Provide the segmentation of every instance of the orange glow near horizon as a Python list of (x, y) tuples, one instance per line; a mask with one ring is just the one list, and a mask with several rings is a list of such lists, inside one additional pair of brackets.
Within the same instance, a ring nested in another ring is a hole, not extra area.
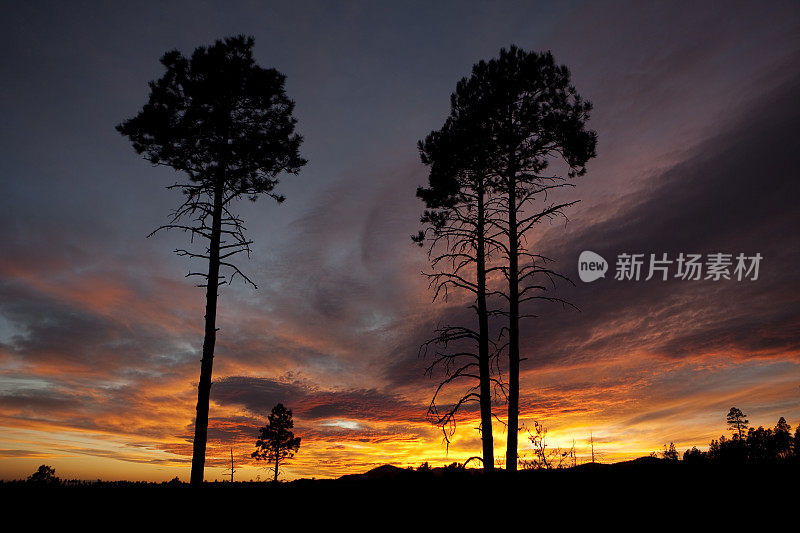
[[(189, 477), (197, 366), (196, 344), (201, 335), (197, 314), (202, 295), (185, 284), (157, 277), (139, 292), (125, 275), (84, 273), (70, 277), (56, 271), (34, 275), (0, 262), (0, 272), (35, 297), (87, 314), (133, 337), (142, 331), (163, 343), (140, 362), (139, 346), (113, 336), (108, 342), (124, 351), (99, 351), (87, 357), (62, 356), (73, 348), (62, 344), (35, 345), (22, 355), (0, 345), (0, 379), (15, 391), (18, 401), (0, 405), (0, 479), (26, 478), (40, 464), (52, 464), (62, 478), (159, 481)], [(304, 439), (298, 454), (282, 471), (282, 479), (337, 477), (382, 465), (417, 466), (426, 461), (435, 466), (463, 461), (480, 453), (476, 414), (464, 413), (447, 450), (440, 430), (423, 419), (435, 382), (418, 373), (393, 389), (375, 369), (385, 362), (383, 351), (364, 351), (361, 341), (344, 336), (333, 327), (315, 326), (260, 312), (256, 302), (225, 303), (220, 310), (220, 326), (210, 420), (206, 479), (224, 479), (233, 447), (238, 479), (270, 478), (264, 468), (250, 459), (259, 426), (264, 425), (269, 407), (259, 399), (263, 388), (291, 397), (284, 402), (295, 412), (295, 433)], [(574, 444), (579, 463), (589, 460), (591, 434), (597, 459), (609, 463), (658, 452), (671, 441), (682, 451), (694, 446), (703, 448), (724, 432), (724, 416), (731, 404), (744, 408), (754, 425), (772, 426), (783, 415), (793, 426), (800, 422), (797, 384), (800, 380), (800, 353), (765, 348), (758, 350), (712, 346), (693, 355), (676, 358), (661, 356), (658, 342), (680, 330), (676, 325), (697, 320), (688, 304), (655, 329), (636, 317), (614, 316), (585, 332), (573, 356), (532, 368), (523, 363), (521, 422), (531, 428), (535, 419), (548, 427), (548, 445), (568, 449)], [(421, 328), (444, 306), (430, 304), (427, 288), (412, 278), (401, 325), (385, 332), (365, 330), (365, 343), (390, 352), (398, 335)], [(495, 459), (502, 466), (505, 453), (505, 427), (494, 423)], [(525, 430), (520, 435), (520, 457), (532, 454)], [(244, 385), (218, 389), (229, 378), (245, 380)], [(630, 347), (607, 339), (637, 339)], [(234, 357), (230, 354), (258, 354), (270, 349), (266, 356)], [(295, 353), (309, 353), (309, 363), (294, 358)], [(504, 404), (497, 404), (494, 411), (504, 420)], [(703, 319), (711, 323), (717, 318), (708, 313)], [(340, 371), (340, 363), (354, 370)]]
[[(536, 397), (548, 398), (537, 409), (536, 398), (523, 397), (523, 424), (530, 427), (534, 419), (542, 421), (548, 429), (547, 446), (568, 449), (574, 445), (579, 464), (590, 460), (590, 434), (594, 441), (595, 455), (601, 463), (626, 460), (661, 451), (663, 445), (673, 441), (681, 452), (693, 446), (705, 448), (710, 440), (724, 433), (725, 405), (774, 405), (795, 394), (800, 368), (792, 359), (781, 361), (773, 359), (750, 363), (760, 375), (775, 374), (768, 384), (755, 383), (729, 390), (695, 391), (685, 396), (662, 395), (661, 401), (646, 400), (657, 392), (658, 384), (638, 381), (622, 385), (598, 383), (565, 392), (564, 385), (587, 370), (583, 365), (525, 373), (523, 380), (525, 390), (536, 390)], [(191, 453), (191, 416), (193, 409), (193, 388), (176, 382), (169, 387), (154, 387), (149, 393), (160, 398), (174, 398), (165, 405), (159, 401), (134, 406), (124, 413), (99, 415), (91, 422), (105, 431), (82, 429), (71, 424), (21, 419), (22, 412), (11, 412), (3, 406), (0, 421), (0, 478), (15, 479), (27, 477), (40, 464), (52, 464), (63, 479), (88, 479), (165, 481), (176, 476), (188, 481)], [(418, 411), (390, 420), (382, 420), (334, 417), (309, 420), (295, 414), (295, 434), (304, 438), (299, 453), (282, 470), (282, 479), (337, 477), (346, 474), (363, 472), (379, 465), (416, 466), (426, 461), (437, 467), (480, 454), (477, 420), (463, 417), (447, 451), (440, 430), (421, 420)], [(224, 428), (252, 428), (228, 439), (209, 439), (206, 478), (224, 480), (233, 447), (237, 480), (270, 479), (269, 471), (250, 458), (261, 419), (245, 410), (212, 403), (210, 432)], [(494, 424), (496, 462), (502, 466), (505, 449), (505, 429), (500, 423)], [(782, 414), (792, 423), (795, 413), (776, 410), (769, 416), (750, 417), (753, 425), (772, 426)], [(730, 358), (717, 357), (702, 366), (713, 366), (718, 376), (741, 363)], [(697, 371), (700, 365), (683, 363), (672, 369), (657, 369), (662, 379), (669, 380), (687, 369)], [(524, 430), (520, 436), (520, 457), (530, 457), (531, 448)], [(619, 361), (609, 364), (615, 374), (624, 375)], [(633, 363), (629, 371), (640, 377), (639, 364)], [(502, 419), (503, 406), (497, 407)]]

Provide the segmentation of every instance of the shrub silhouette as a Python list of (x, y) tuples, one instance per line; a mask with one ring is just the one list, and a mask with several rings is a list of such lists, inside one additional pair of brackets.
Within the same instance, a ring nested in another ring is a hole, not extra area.
[(55, 469), (48, 465), (39, 465), (39, 467), (36, 472), (29, 476), (28, 482), (36, 484), (47, 485), (54, 485), (60, 484), (60, 480), (55, 475)]

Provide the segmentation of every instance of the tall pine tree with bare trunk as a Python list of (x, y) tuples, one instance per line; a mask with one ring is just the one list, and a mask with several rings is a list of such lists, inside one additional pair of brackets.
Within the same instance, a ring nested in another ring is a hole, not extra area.
[[(429, 187), (419, 187), (417, 194), (427, 207), (421, 220), (425, 228), (412, 238), (421, 246), (428, 245), (428, 255), (435, 272), (427, 274), (435, 291), (434, 299), (447, 294), (452, 288), (474, 294), (473, 308), (478, 322), (477, 329), (464, 325), (439, 327), (434, 338), (423, 345), (426, 349), (435, 345), (433, 361), (427, 369), (431, 376), (438, 366), (444, 368), (444, 378), (434, 393), (428, 412), (432, 422), (442, 427), (447, 441), (455, 430), (456, 415), (463, 405), (476, 400), (479, 404), (483, 470), (494, 470), (494, 447), (492, 425), (492, 407), (493, 389), (504, 392), (502, 381), (496, 377), (499, 373), (494, 343), (490, 340), (489, 317), (492, 312), (487, 301), (487, 258), (497, 247), (488, 221), (496, 210), (495, 203), (488, 195), (489, 188), (481, 153), (481, 146), (472, 146), (469, 131), (460, 131), (458, 122), (448, 119), (442, 129), (432, 132), (418, 144), (422, 162), (429, 166)], [(440, 394), (445, 388), (465, 379), (472, 383), (460, 397), (441, 411), (437, 403)], [(457, 94), (450, 98), (456, 115)]]
[[(548, 200), (556, 189), (573, 186), (569, 178), (584, 174), (586, 161), (595, 156), (596, 133), (585, 128), (592, 105), (581, 98), (571, 83), (569, 69), (556, 65), (551, 54), (527, 52), (513, 46), (502, 50), (498, 58), (474, 64), (471, 76), (459, 82), (454, 108), (458, 112), (451, 117), (460, 124), (459, 128), (470, 132), (470, 146), (481, 146), (482, 164), (493, 193), (500, 198), (502, 216), (492, 216), (490, 223), (504, 236), (497, 239), (505, 261), (501, 269), (507, 280), (507, 290), (500, 292), (506, 304), (504, 313), (507, 317), (507, 343), (500, 348), (508, 351), (508, 435), (505, 467), (514, 472), (517, 467), (517, 444), (519, 428), (520, 319), (524, 317), (520, 305), (535, 299), (562, 301), (556, 297), (540, 294), (547, 288), (535, 278), (565, 278), (546, 266), (549, 259), (528, 249), (526, 235), (536, 224), (563, 215), (563, 210), (577, 202)], [(566, 176), (544, 174), (554, 159), (566, 165)]]
[(130, 139), (135, 150), (154, 165), (170, 166), (188, 179), (170, 186), (183, 192), (184, 201), (172, 214), (169, 223), (157, 229), (175, 229), (188, 232), (193, 243), (196, 238), (207, 243), (203, 251), (175, 250), (180, 255), (206, 262), (207, 270), (187, 274), (205, 280), (198, 286), (206, 288), (205, 327), (196, 413), (191, 478), (192, 486), (201, 486), (203, 481), (213, 360), (216, 337), (216, 314), (219, 287), (239, 277), (247, 283), (257, 287), (231, 260), (240, 252), (249, 255), (252, 242), (245, 234), (244, 221), (232, 211), (233, 204), (243, 197), (253, 201), (263, 194), (281, 202), (285, 199), (274, 191), (281, 173), (297, 174), (306, 161), (298, 155), (302, 137), (295, 133), (294, 104), (284, 93), (285, 76), (274, 69), (266, 69), (257, 65), (253, 57), (254, 39), (238, 36), (216, 41), (212, 46), (197, 48), (189, 59), (176, 50), (167, 53), (160, 59), (167, 72), (159, 79), (149, 83), (150, 91), (148, 101), (137, 115), (117, 126), (119, 132)]

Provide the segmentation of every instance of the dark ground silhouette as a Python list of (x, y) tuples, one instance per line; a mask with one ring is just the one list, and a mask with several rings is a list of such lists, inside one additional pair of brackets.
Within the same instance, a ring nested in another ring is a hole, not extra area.
[(89, 503), (105, 512), (125, 514), (136, 508), (146, 509), (150, 514), (163, 511), (181, 514), (180, 508), (206, 503), (222, 512), (227, 510), (282, 509), (292, 521), (315, 520), (330, 513), (354, 527), (364, 523), (365, 513), (382, 509), (389, 521), (445, 520), (450, 524), (469, 521), (471, 500), (483, 497), (490, 507), (513, 503), (523, 519), (542, 514), (567, 520), (582, 518), (601, 511), (604, 520), (630, 521), (641, 512), (666, 514), (660, 518), (656, 514), (647, 519), (669, 520), (673, 512), (684, 512), (688, 509), (702, 509), (705, 516), (713, 518), (715, 508), (724, 517), (724, 508), (732, 503), (743, 506), (751, 513), (760, 508), (790, 509), (797, 496), (793, 487), (800, 473), (800, 463), (727, 465), (723, 464), (698, 464), (652, 457), (644, 457), (636, 460), (612, 464), (589, 463), (568, 469), (482, 472), (478, 469), (435, 468), (428, 470), (411, 470), (385, 465), (364, 473), (331, 480), (298, 480), (287, 482), (206, 482), (202, 491), (193, 490), (188, 483), (104, 482), (68, 482), (57, 485), (33, 484), (21, 481), (0, 483), (0, 497), (11, 509), (16, 500), (46, 505), (48, 509), (78, 509)]

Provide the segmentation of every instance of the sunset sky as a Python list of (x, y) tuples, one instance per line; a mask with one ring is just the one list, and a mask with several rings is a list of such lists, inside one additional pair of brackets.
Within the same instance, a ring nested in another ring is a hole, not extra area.
[[(282, 477), (334, 477), (388, 463), (400, 466), (461, 461), (480, 452), (476, 412), (466, 414), (448, 451), (424, 414), (437, 381), (425, 376), (419, 346), (441, 324), (475, 320), (464, 297), (434, 304), (421, 271), (428, 269), (425, 253), (410, 242), (423, 208), (414, 191), (428, 179), (415, 142), (442, 125), (457, 81), (477, 62), (512, 44), (534, 51), (552, 50), (555, 60), (570, 67), (577, 90), (595, 105), (589, 127), (598, 133), (597, 156), (569, 194), (582, 201), (569, 211), (570, 221), (541, 227), (529, 241), (578, 284), (557, 289), (581, 311), (549, 305), (522, 325), (522, 421), (546, 423), (550, 446), (573, 446), (585, 461), (591, 434), (600, 460), (614, 461), (646, 455), (673, 440), (680, 452), (725, 433), (725, 414), (733, 404), (746, 412), (752, 425), (773, 426), (781, 415), (794, 427), (800, 422), (800, 182), (796, 161), (800, 148), (800, 5), (790, 2), (664, 2), (401, 2), (288, 2), (50, 3), (5, 3), (0, 9), (0, 187), (0, 480), (26, 477), (42, 463), (53, 465), (59, 477), (89, 479), (188, 480), (203, 328), (204, 292), (184, 277), (192, 265), (171, 252), (187, 242), (179, 233), (145, 238), (180, 202), (179, 193), (163, 188), (178, 179), (174, 172), (145, 163), (113, 126), (138, 112), (148, 95), (147, 82), (164, 73), (157, 59), (170, 48), (184, 52), (234, 34), (254, 35), (257, 62), (285, 73), (308, 164), (298, 176), (286, 176), (278, 189), (288, 198), (281, 206), (265, 199), (239, 206), (255, 244), (252, 259), (240, 264), (260, 288), (235, 285), (221, 291), (205, 479), (222, 479), (233, 446), (240, 480), (270, 475), (248, 458), (269, 410), (280, 401), (292, 410), (302, 446)], [(762, 255), (758, 280), (614, 280), (617, 254), (719, 253)], [(584, 249), (596, 252), (612, 263), (607, 278), (584, 284), (577, 277), (577, 257)], [(495, 455), (502, 460), (506, 435), (497, 423)], [(522, 456), (531, 450), (524, 431), (519, 438)]]

